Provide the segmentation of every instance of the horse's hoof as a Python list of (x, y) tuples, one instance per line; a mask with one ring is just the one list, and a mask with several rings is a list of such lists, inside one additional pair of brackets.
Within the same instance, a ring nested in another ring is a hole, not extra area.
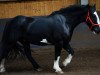
[(0, 71), (0, 73), (2, 73), (6, 72), (5, 68), (1, 68)]
[(38, 68), (38, 69), (35, 70), (39, 72), (43, 70), (42, 68)]
[(62, 71), (54, 71), (58, 74), (64, 74), (64, 72)]

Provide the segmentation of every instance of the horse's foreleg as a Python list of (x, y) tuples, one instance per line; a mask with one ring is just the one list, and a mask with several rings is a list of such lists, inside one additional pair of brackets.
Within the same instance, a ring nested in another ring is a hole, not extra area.
[(25, 52), (25, 53), (28, 59), (31, 63), (33, 66), (34, 70), (39, 71), (41, 71), (42, 70), (35, 60), (33, 59), (30, 48), (30, 44), (26, 44), (28, 43), (24, 44), (26, 43), (23, 44)]
[(5, 66), (4, 68), (5, 60), (6, 59), (2, 59), (0, 65), (0, 73), (5, 72)]
[(66, 66), (71, 62), (74, 52), (74, 51), (68, 43), (67, 47), (66, 44), (63, 44), (63, 48), (69, 53), (68, 57), (64, 60), (63, 65)]
[(58, 42), (60, 43), (55, 44), (55, 57), (53, 69), (54, 69), (56, 73), (64, 74), (63, 73), (63, 72), (61, 68), (59, 66), (60, 54), (61, 54), (62, 46), (62, 42)]

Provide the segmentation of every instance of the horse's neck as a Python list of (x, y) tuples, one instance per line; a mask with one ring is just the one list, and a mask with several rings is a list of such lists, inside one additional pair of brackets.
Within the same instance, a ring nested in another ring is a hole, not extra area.
[(86, 9), (85, 11), (81, 11), (83, 12), (79, 11), (80, 12), (76, 14), (70, 17), (71, 20), (70, 23), (73, 28), (73, 29), (78, 25), (83, 22), (85, 22), (86, 17), (87, 13)]
[(74, 30), (80, 23), (85, 22), (86, 14), (87, 16), (87, 11), (86, 10), (82, 12), (80, 10), (79, 13), (75, 14), (71, 16), (67, 16), (66, 19), (68, 24), (69, 24), (70, 31), (72, 34)]

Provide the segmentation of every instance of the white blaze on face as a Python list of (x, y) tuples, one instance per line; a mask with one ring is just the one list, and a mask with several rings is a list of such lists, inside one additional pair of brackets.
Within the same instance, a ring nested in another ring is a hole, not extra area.
[(48, 43), (46, 39), (41, 39), (43, 40), (39, 42)]
[[(97, 23), (100, 24), (100, 20), (98, 15), (96, 11), (95, 10), (94, 15), (95, 15), (97, 19)], [(99, 26), (100, 28), (100, 25)]]

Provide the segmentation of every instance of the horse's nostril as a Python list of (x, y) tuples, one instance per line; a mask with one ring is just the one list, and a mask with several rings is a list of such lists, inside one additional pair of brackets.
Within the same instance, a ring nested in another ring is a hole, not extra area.
[(93, 28), (93, 33), (99, 34), (100, 32), (100, 28), (96, 27)]

